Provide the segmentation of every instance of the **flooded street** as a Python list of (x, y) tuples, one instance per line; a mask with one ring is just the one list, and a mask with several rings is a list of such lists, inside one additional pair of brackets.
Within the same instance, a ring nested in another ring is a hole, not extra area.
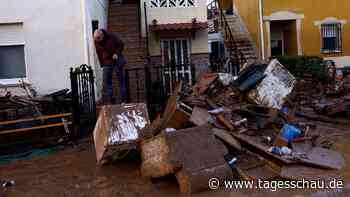
[[(96, 165), (95, 153), (93, 144), (91, 139), (82, 141), (77, 147), (66, 147), (64, 150), (49, 156), (41, 156), (28, 160), (14, 161), (4, 165), (0, 166), (0, 180), (13, 180), (16, 182), (15, 186), (0, 190), (1, 197), (38, 197), (42, 196), (65, 197), (97, 197), (126, 196), (130, 197), (149, 196), (187, 196), (180, 193), (175, 178), (166, 178), (159, 180), (151, 180), (140, 176), (139, 167), (141, 161), (136, 157), (101, 167)], [(237, 192), (229, 191), (206, 192), (193, 195), (196, 196), (252, 196), (256, 197), (265, 196), (291, 196), (294, 194), (304, 193), (308, 191), (278, 191), (274, 192), (268, 191), (246, 191)], [(338, 137), (339, 142), (335, 143), (335, 149), (343, 153), (346, 161), (349, 164), (350, 158), (349, 137)], [(348, 165), (340, 172), (346, 184), (350, 180), (350, 164)]]

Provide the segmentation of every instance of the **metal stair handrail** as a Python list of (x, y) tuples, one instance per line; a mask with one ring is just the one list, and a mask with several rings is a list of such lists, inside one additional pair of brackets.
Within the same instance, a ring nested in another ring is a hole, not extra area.
[(209, 9), (218, 5), (218, 7), (220, 14), (220, 25), (223, 30), (224, 30), (225, 42), (229, 42), (230, 44), (230, 46), (228, 47), (230, 51), (230, 57), (233, 64), (240, 67), (245, 63), (247, 62), (247, 60), (242, 52), (238, 48), (237, 43), (234, 37), (230, 26), (227, 21), (226, 17), (219, 0), (212, 0), (208, 5), (208, 9)]

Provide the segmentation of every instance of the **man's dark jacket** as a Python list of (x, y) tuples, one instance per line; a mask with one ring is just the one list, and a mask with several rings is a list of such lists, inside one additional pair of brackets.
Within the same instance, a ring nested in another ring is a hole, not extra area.
[[(126, 62), (123, 55), (124, 44), (120, 38), (114, 34), (105, 32), (104, 39), (103, 41), (99, 42), (95, 42), (96, 50), (101, 66), (109, 66), (114, 65), (123, 66), (127, 63)], [(113, 59), (113, 58), (114, 53), (118, 55), (118, 59), (117, 61)]]

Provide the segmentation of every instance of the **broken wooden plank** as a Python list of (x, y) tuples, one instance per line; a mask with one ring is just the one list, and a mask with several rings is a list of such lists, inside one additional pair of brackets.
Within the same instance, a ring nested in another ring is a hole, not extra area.
[(176, 95), (172, 95), (168, 100), (168, 102), (165, 110), (164, 115), (161, 121), (160, 127), (156, 133), (158, 133), (162, 130), (166, 128), (182, 129), (187, 127), (186, 126), (189, 124), (190, 114), (181, 109), (178, 103), (178, 96)]
[(224, 155), (228, 153), (227, 149), (225, 147), (222, 143), (218, 142), (210, 128), (205, 126), (195, 127), (176, 131), (172, 132), (166, 134), (166, 138), (170, 148), (169, 149), (172, 156), (172, 160), (175, 162), (182, 163), (183, 168), (191, 169), (194, 171), (212, 166), (226, 162), (224, 159)]
[(244, 150), (238, 157), (238, 158), (237, 162), (235, 166), (236, 170), (238, 168), (241, 176), (245, 177), (245, 179), (249, 180), (253, 180), (262, 179), (266, 180), (278, 177), (280, 171), (280, 167), (271, 161), (268, 160), (258, 154), (255, 153), (248, 150)]
[(288, 166), (283, 166), (280, 173), (280, 177), (283, 178), (291, 180), (331, 180), (335, 178), (339, 178), (340, 181), (341, 179), (339, 172), (334, 170), (324, 169), (315, 168), (307, 166), (299, 165), (286, 165)]
[(253, 137), (245, 135), (245, 134), (232, 133), (233, 136), (241, 142), (242, 146), (244, 146), (249, 150), (256, 153), (261, 154), (261, 156), (265, 157), (271, 160), (276, 161), (276, 163), (283, 164), (292, 164), (297, 162), (286, 158), (282, 158), (281, 156), (271, 153), (268, 150), (269, 148), (270, 147), (256, 141)]
[(198, 107), (194, 107), (192, 114), (190, 118), (190, 122), (198, 126), (200, 126), (207, 125), (210, 117), (210, 115), (206, 109)]
[(233, 131), (235, 128), (234, 127), (229, 120), (226, 119), (223, 114), (219, 114), (218, 116), (217, 114), (217, 118), (218, 122), (225, 126), (225, 127), (231, 131)]
[(296, 113), (297, 116), (305, 118), (311, 120), (325, 122), (337, 124), (350, 125), (350, 121), (349, 121), (345, 119), (341, 119), (337, 118), (339, 119), (330, 118), (326, 116), (318, 115), (309, 114), (305, 113), (297, 112)]
[(239, 151), (243, 150), (242, 149), (242, 147), (239, 141), (236, 140), (228, 131), (220, 129), (215, 128), (211, 129), (213, 130), (214, 135), (225, 142), (233, 147)]
[(271, 167), (266, 164), (262, 165), (257, 167), (246, 170), (244, 170), (244, 174), (249, 177), (250, 177), (250, 180), (259, 180), (257, 179), (264, 180), (269, 180), (274, 179), (279, 177), (279, 173), (278, 173), (271, 168)]
[(318, 147), (314, 147), (307, 153), (305, 158), (301, 157), (299, 160), (299, 162), (313, 166), (329, 169), (335, 169), (339, 170), (343, 168), (345, 165), (345, 161), (342, 155), (339, 153), (335, 151), (323, 148)]
[(213, 178), (217, 178), (221, 183), (225, 180), (230, 180), (232, 177), (232, 171), (230, 167), (225, 163), (220, 164), (222, 165), (211, 166), (210, 168), (201, 169), (196, 171), (186, 170), (188, 169), (183, 169), (177, 172), (175, 175), (179, 185), (180, 191), (185, 194), (189, 195), (195, 193), (209, 190), (209, 188), (208, 184), (210, 179)]
[[(234, 127), (229, 120), (227, 120), (223, 114), (218, 114), (217, 117), (218, 122), (224, 126), (231, 131), (235, 130), (234, 129)], [(208, 105), (213, 108), (216, 109), (214, 108), (218, 108), (218, 105), (210, 99), (208, 97), (207, 101)]]
[[(230, 169), (224, 158), (227, 151), (223, 144), (216, 140), (210, 128), (206, 127), (193, 127), (193, 128), (178, 130), (170, 132), (163, 132), (158, 136), (141, 142), (142, 163), (141, 168), (142, 175), (148, 177), (159, 177), (177, 173), (178, 171), (182, 171), (182, 177), (195, 177), (196, 180), (200, 178), (202, 179), (206, 178), (205, 173), (212, 168), (218, 166), (225, 166)], [(183, 178), (188, 181), (178, 180), (185, 185), (192, 185), (192, 178)], [(231, 169), (225, 176), (230, 176)], [(216, 175), (215, 170), (212, 175)], [(186, 189), (182, 191), (190, 191)], [(207, 181), (205, 185), (207, 186)]]
[(210, 73), (203, 75), (203, 76), (195, 86), (194, 88), (198, 96), (206, 92), (212, 83), (214, 83), (218, 78), (218, 74), (214, 73)]

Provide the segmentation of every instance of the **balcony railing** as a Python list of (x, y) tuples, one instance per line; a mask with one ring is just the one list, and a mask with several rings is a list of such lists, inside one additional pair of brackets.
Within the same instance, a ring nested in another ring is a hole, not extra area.
[(150, 0), (150, 6), (154, 8), (161, 7), (191, 7), (195, 6), (195, 1), (197, 0)]

